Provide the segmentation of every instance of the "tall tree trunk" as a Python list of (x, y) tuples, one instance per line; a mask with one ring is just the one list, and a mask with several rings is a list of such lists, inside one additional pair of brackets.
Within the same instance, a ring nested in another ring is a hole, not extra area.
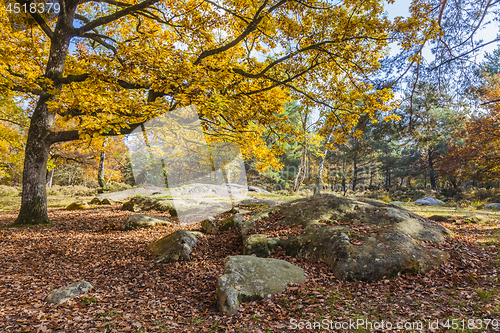
[(345, 196), (347, 191), (346, 180), (346, 175), (345, 168), (346, 170), (346, 165), (345, 158), (342, 162), (342, 185), (341, 183), (342, 188), (343, 196)]
[(352, 189), (354, 193), (356, 190), (358, 179), (358, 175), (357, 154), (355, 151), (353, 159), (353, 170), (352, 185)]
[(305, 145), (303, 148), (302, 156), (300, 160), (298, 169), (294, 182), (293, 192), (297, 193), (299, 190), (305, 178), (307, 165), (306, 166), (307, 154), (307, 148)]
[(369, 167), (369, 186), (370, 188), (373, 184), (373, 174), (371, 164)]
[(106, 184), (105, 185), (104, 173), (105, 153), (105, 149), (104, 151), (106, 144), (107, 140), (106, 138), (103, 142), (102, 149), (100, 153), (100, 157), (98, 171), (98, 184), (100, 188), (104, 188)]
[(437, 189), (436, 178), (437, 178), (434, 170), (434, 155), (432, 150), (430, 149), (428, 149), (428, 161), (429, 171), (429, 175), (431, 186), (432, 189), (435, 190)]
[(54, 169), (51, 169), (48, 174), (47, 178), (47, 182), (46, 183), (48, 188), (51, 188), (52, 187), (53, 179)]
[(389, 189), (391, 185), (390, 172), (389, 161), (388, 154), (388, 150), (386, 150), (385, 154), (386, 158), (385, 169), (386, 169), (385, 182), (385, 189), (387, 190)]
[[(22, 195), (20, 211), (14, 224), (21, 225), (43, 224), (50, 223), (47, 213), (47, 199), (46, 182), (47, 164), (49, 156), (49, 149), (52, 143), (49, 138), (52, 126), (55, 119), (55, 114), (49, 111), (47, 104), (54, 96), (49, 94), (40, 96), (34, 110), (30, 123), (26, 145), (23, 174)], [(57, 23), (52, 36), (50, 51), (45, 73), (45, 76), (50, 79), (55, 79), (63, 76), (65, 62), (69, 47), (71, 36), (69, 33), (72, 30), (66, 25), (70, 22), (73, 22), (74, 15), (77, 3), (65, 2), (65, 15), (61, 15)], [(52, 91), (60, 91), (62, 88), (62, 83), (54, 83)]]
[(329, 143), (331, 139), (332, 134), (329, 134), (325, 142), (325, 145), (323, 149), (323, 156), (319, 164), (318, 169), (316, 180), (316, 183), (315, 194), (320, 194), (322, 189), (323, 184), (322, 181), (322, 176), (324, 165), (328, 151), (327, 146)]

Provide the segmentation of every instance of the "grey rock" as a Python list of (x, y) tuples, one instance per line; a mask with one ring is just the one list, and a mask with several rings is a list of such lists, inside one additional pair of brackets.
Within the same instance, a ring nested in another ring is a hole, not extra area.
[(240, 229), (240, 225), (245, 222), (245, 218), (238, 214), (234, 214), (234, 215), (220, 221), (219, 222), (219, 229), (222, 231), (226, 231), (234, 228), (235, 229)]
[(254, 234), (249, 236), (243, 236), (244, 241), (243, 252), (244, 255), (251, 255), (253, 254), (259, 257), (268, 257), (281, 243), (281, 239), (278, 237), (267, 237), (266, 235), (258, 234)]
[(406, 202), (397, 201), (393, 201), (389, 203), (391, 204), (398, 205), (402, 205), (406, 206), (410, 204)]
[(206, 219), (201, 222), (202, 231), (207, 234), (214, 234), (218, 232), (219, 230), (214, 218), (210, 217), (211, 218)]
[[(420, 245), (420, 241), (439, 243), (452, 233), (442, 226), (398, 206), (382, 203), (378, 201), (362, 198), (355, 200), (328, 194), (324, 194), (288, 202), (259, 213), (241, 225), (244, 253), (267, 257), (278, 245), (289, 255), (315, 261), (322, 261), (329, 265), (337, 278), (348, 280), (375, 280), (396, 275), (398, 272), (417, 273), (425, 273), (447, 261), (447, 253), (437, 250), (427, 250)], [(298, 235), (291, 235), (271, 238), (264, 235), (251, 235), (250, 233), (257, 220), (264, 219), (277, 210), (283, 218), (279, 223), (302, 225), (304, 230)], [(333, 225), (327, 221), (336, 221)]]
[(127, 210), (135, 212), (144, 211), (154, 210), (163, 212), (168, 211), (171, 216), (177, 216), (177, 212), (172, 201), (167, 199), (158, 199), (147, 197), (133, 197), (131, 200), (123, 204), (122, 210)]
[(239, 255), (227, 257), (225, 262), (224, 273), (218, 280), (216, 290), (218, 309), (225, 315), (232, 315), (237, 312), (241, 302), (252, 301), (268, 297), (283, 292), (288, 284), (293, 283), (305, 282), (305, 277), (304, 270), (285, 261), (276, 259), (261, 258), (250, 256)]
[(265, 199), (249, 198), (251, 199), (246, 199), (239, 202), (238, 205), (249, 206), (273, 206), (277, 204), (276, 202), (270, 199)]
[(442, 201), (434, 198), (435, 197), (424, 197), (426, 198), (422, 198), (415, 201), (414, 202), (415, 205), (429, 205), (436, 206), (445, 205), (445, 202)]
[(45, 301), (49, 303), (58, 304), (65, 302), (92, 289), (93, 287), (89, 282), (83, 281), (81, 282), (77, 282), (67, 286), (61, 288), (56, 290), (46, 297)]
[(500, 203), (489, 203), (491, 204), (487, 204), (486, 203), (485, 208), (496, 210), (499, 210), (500, 208)]
[(122, 227), (123, 230), (135, 230), (133, 229), (152, 227), (159, 225), (166, 226), (171, 225), (172, 223), (156, 218), (143, 214), (135, 214), (128, 217), (124, 223)]
[(487, 223), (491, 221), (492, 221), (492, 219), (486, 216), (480, 215), (471, 215), (469, 216), (464, 216), (464, 223), (470, 223), (474, 224)]
[(116, 202), (108, 198), (94, 197), (90, 202), (90, 204), (97, 205), (111, 205)]
[(197, 238), (193, 233), (183, 230), (178, 230), (173, 233), (166, 236), (151, 244), (150, 246), (152, 253), (156, 258), (155, 261), (160, 262), (186, 261), (190, 261), (190, 253), (192, 252), (192, 248), (197, 244)]
[(456, 222), (456, 216), (448, 215), (433, 215), (429, 217), (429, 219), (438, 222)]

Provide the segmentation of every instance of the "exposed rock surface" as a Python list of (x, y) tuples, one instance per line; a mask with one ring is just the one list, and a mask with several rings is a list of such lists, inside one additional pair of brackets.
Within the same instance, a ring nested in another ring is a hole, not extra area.
[[(243, 250), (245, 254), (253, 254), (266, 257), (279, 245), (289, 255), (327, 263), (338, 278), (346, 280), (376, 280), (395, 275), (399, 272), (424, 273), (445, 262), (448, 258), (444, 252), (437, 250), (428, 250), (422, 242), (443, 242), (451, 232), (442, 226), (400, 207), (364, 198), (356, 200), (325, 194), (293, 201), (265, 210), (239, 226), (243, 235)], [(304, 229), (301, 234), (276, 237), (268, 237), (264, 235), (251, 235), (250, 233), (255, 221), (262, 219), (274, 212), (279, 212), (282, 217), (281, 224), (302, 225)]]
[(402, 205), (406, 206), (410, 204), (406, 202), (397, 201), (393, 201), (389, 203), (391, 204), (398, 205)]
[(202, 231), (207, 234), (214, 234), (218, 232), (220, 230), (215, 222), (215, 219), (211, 217), (209, 217), (201, 222)]
[(450, 215), (433, 215), (429, 217), (429, 219), (438, 222), (454, 222), (457, 220), (456, 216)]
[(429, 205), (436, 206), (445, 205), (445, 202), (444, 202), (433, 197), (424, 197), (426, 198), (422, 198), (415, 201), (414, 202), (415, 205)]
[(268, 297), (283, 292), (289, 283), (297, 283), (305, 281), (305, 274), (303, 269), (283, 260), (238, 255), (226, 257), (224, 272), (222, 276), (218, 279), (216, 291), (218, 308), (224, 315), (231, 315), (236, 313), (241, 302), (257, 300)]
[(491, 204), (486, 204), (485, 207), (486, 208), (497, 210), (500, 209), (500, 203), (489, 203)]
[(155, 261), (158, 262), (186, 261), (190, 261), (190, 253), (192, 252), (192, 248), (197, 244), (197, 238), (193, 233), (183, 230), (178, 230), (173, 233), (166, 236), (158, 240), (150, 245), (153, 254), (156, 258)]
[(266, 206), (273, 206), (277, 204), (274, 200), (268, 199), (249, 198), (241, 201), (238, 203), (239, 205), (248, 206), (261, 206), (259, 205)]
[(78, 201), (73, 203), (72, 203), (66, 207), (66, 210), (78, 210), (89, 209), (90, 207), (88, 203), (84, 201)]
[(147, 197), (134, 197), (129, 201), (122, 205), (122, 209), (131, 211), (135, 212), (144, 211), (155, 210), (165, 212), (163, 211), (167, 211), (173, 216), (177, 216), (177, 214), (173, 201), (168, 199), (158, 199)]
[(111, 205), (116, 202), (108, 198), (94, 197), (90, 202), (90, 204), (97, 205)]
[(234, 215), (220, 221), (219, 222), (219, 228), (221, 231), (225, 231), (229, 230), (233, 228), (238, 229), (240, 229), (240, 225), (245, 221), (245, 218), (238, 214), (234, 214)]
[(490, 222), (492, 219), (486, 216), (480, 215), (472, 215), (468, 216), (464, 216), (464, 223), (471, 223), (475, 224), (486, 223)]
[(96, 198), (107, 198), (116, 201), (124, 201), (137, 195), (144, 196), (168, 196), (205, 197), (219, 196), (222, 197), (236, 197), (241, 196), (245, 197), (248, 192), (263, 193), (269, 194), (270, 192), (258, 187), (235, 184), (224, 184), (220, 185), (210, 184), (201, 184), (197, 183), (171, 189), (155, 186), (141, 186), (136, 188), (110, 193), (99, 194)]
[(128, 217), (124, 223), (122, 227), (123, 230), (132, 230), (140, 228), (155, 227), (153, 226), (160, 225), (167, 226), (172, 224), (169, 222), (161, 219), (155, 218), (145, 214), (135, 214)]
[(45, 301), (49, 303), (58, 304), (65, 302), (71, 299), (92, 289), (93, 287), (89, 282), (83, 281), (82, 282), (78, 282), (61, 288), (56, 290), (46, 297)]

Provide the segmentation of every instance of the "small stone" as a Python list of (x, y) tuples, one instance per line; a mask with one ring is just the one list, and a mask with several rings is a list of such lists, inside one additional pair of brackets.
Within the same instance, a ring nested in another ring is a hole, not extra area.
[(71, 299), (92, 289), (93, 287), (89, 282), (84, 281), (78, 282), (56, 290), (46, 297), (45, 301), (49, 303), (58, 304), (65, 302)]
[(202, 231), (207, 234), (214, 234), (220, 231), (219, 230), (219, 229), (216, 223), (215, 224), (215, 220), (213, 217), (209, 217), (208, 219), (202, 221), (201, 223)]

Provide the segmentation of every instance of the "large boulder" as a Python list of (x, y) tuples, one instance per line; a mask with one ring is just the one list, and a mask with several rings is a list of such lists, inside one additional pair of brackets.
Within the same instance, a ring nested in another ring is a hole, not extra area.
[(167, 211), (173, 216), (178, 216), (174, 205), (173, 200), (165, 199), (158, 199), (154, 198), (137, 196), (133, 198), (127, 202), (123, 204), (122, 209), (131, 211), (135, 212), (144, 211), (154, 210), (163, 212)]
[(444, 202), (433, 197), (424, 197), (426, 198), (422, 198), (415, 201), (414, 202), (415, 205), (427, 205), (438, 206), (445, 205), (445, 202)]
[(224, 273), (218, 280), (216, 289), (217, 305), (220, 311), (225, 315), (231, 315), (236, 313), (241, 302), (257, 300), (268, 297), (283, 292), (288, 284), (304, 282), (305, 278), (304, 270), (285, 261), (276, 259), (262, 258), (252, 256), (239, 255), (227, 257), (225, 262)]
[(89, 282), (83, 281), (82, 282), (78, 282), (61, 288), (56, 290), (46, 297), (45, 301), (49, 303), (58, 304), (65, 302), (71, 299), (92, 289), (93, 287)]
[(66, 207), (66, 210), (78, 210), (89, 209), (90, 207), (88, 203), (84, 201), (78, 201), (72, 203)]
[(159, 225), (166, 226), (171, 225), (171, 223), (157, 218), (155, 218), (145, 214), (135, 214), (128, 217), (122, 226), (122, 230), (135, 230), (133, 229), (152, 227)]
[[(262, 212), (240, 225), (243, 235), (243, 250), (245, 254), (254, 254), (260, 256), (268, 256), (278, 245), (289, 255), (327, 263), (338, 278), (346, 280), (375, 280), (396, 275), (398, 273), (424, 273), (446, 262), (447, 256), (444, 252), (427, 248), (426, 242), (437, 243), (443, 242), (451, 232), (442, 226), (400, 207), (365, 198), (356, 200), (325, 194), (289, 202)], [(264, 223), (271, 213), (275, 215), (269, 222), (284, 225), (301, 225), (304, 229), (298, 234), (291, 233), (285, 236), (271, 237), (253, 232), (252, 226)], [(277, 213), (281, 218), (275, 223)]]
[(197, 239), (193, 233), (183, 230), (178, 230), (173, 233), (166, 236), (156, 241), (150, 245), (153, 255), (156, 257), (155, 262), (162, 262), (185, 261), (190, 261), (190, 253), (192, 252), (192, 248), (196, 245)]

